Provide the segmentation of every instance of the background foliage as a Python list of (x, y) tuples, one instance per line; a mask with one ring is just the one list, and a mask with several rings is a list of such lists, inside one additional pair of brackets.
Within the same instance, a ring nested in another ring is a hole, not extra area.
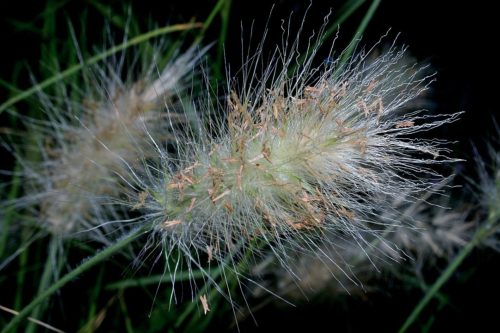
[[(241, 35), (246, 41), (253, 21), (254, 43), (258, 42), (273, 6), (268, 1), (172, 1), (160, 4), (154, 1), (131, 2), (89, 0), (80, 2), (49, 0), (25, 2), (4, 2), (0, 5), (1, 23), (0, 103), (4, 102), (33, 86), (33, 80), (39, 83), (64, 69), (80, 64), (74, 47), (77, 43), (85, 60), (109, 47), (109, 37), (102, 35), (108, 26), (115, 43), (120, 43), (127, 27), (129, 36), (136, 36), (166, 24), (204, 22), (207, 28), (187, 30), (170, 35), (173, 50), (187, 47), (192, 41), (201, 39), (204, 44), (215, 43), (209, 52), (209, 66), (215, 82), (224, 82), (225, 65), (237, 70), (241, 65)], [(485, 4), (436, 4), (432, 1), (381, 1), (373, 15), (367, 16), (375, 1), (347, 0), (328, 3), (313, 1), (307, 15), (305, 34), (315, 29), (332, 8), (331, 24), (343, 17), (336, 49), (343, 49), (352, 38), (362, 33), (364, 43), (370, 46), (391, 28), (391, 36), (400, 33), (399, 42), (410, 46), (410, 52), (417, 60), (430, 63), (439, 75), (431, 90), (432, 113), (452, 113), (463, 110), (467, 111), (460, 122), (439, 130), (438, 136), (455, 142), (455, 154), (467, 161), (457, 165), (458, 183), (465, 183), (464, 179), (476, 177), (471, 142), (475, 143), (480, 154), (486, 154), (486, 144), (494, 135), (493, 119), (498, 119), (497, 85), (498, 69), (491, 46), (494, 40), (494, 10)], [(235, 331), (233, 313), (223, 300), (213, 305), (209, 316), (203, 315), (198, 304), (194, 305), (186, 298), (182, 304), (169, 304), (169, 286), (167, 282), (158, 288), (155, 272), (143, 270), (131, 275), (129, 255), (118, 255), (95, 266), (65, 286), (38, 310), (43, 321), (68, 332), (98, 332)], [(358, 296), (321, 297), (293, 307), (273, 302), (254, 308), (255, 323), (250, 316), (240, 322), (241, 331), (276, 329), (298, 332), (300, 326), (314, 331), (326, 328), (341, 331), (362, 331), (366, 329), (396, 332), (446, 266), (445, 262), (438, 262), (436, 267), (429, 267), (418, 280), (406, 279), (404, 285), (390, 277), (383, 277), (376, 293)], [(500, 295), (497, 267), (500, 262), (498, 254), (488, 249), (475, 249), (419, 317), (412, 329), (416, 331), (471, 330), (481, 331), (495, 324), (498, 307), (486, 305), (486, 298), (494, 303)], [(11, 263), (0, 271), (0, 305), (19, 311), (31, 301), (43, 282), (45, 258), (49, 241), (43, 237), (32, 243)], [(21, 223), (16, 213), (5, 209), (0, 215), (0, 259), (4, 259), (33, 237), (29, 223)], [(310, 5), (309, 1), (276, 1), (269, 22), (268, 44), (279, 42), (281, 37), (281, 19), (287, 19), (292, 11), (298, 24)], [(69, 243), (68, 267), (75, 267), (95, 250), (87, 244)], [(34, 97), (9, 106), (16, 112), (36, 117), (42, 115)], [(16, 197), (20, 190), (7, 174), (1, 179), (10, 186), (0, 187), (2, 199)], [(0, 116), (0, 129), (4, 132), (20, 126), (15, 118), (3, 112)], [(2, 170), (16, 169), (15, 160), (2, 150)], [(12, 318), (11, 314), (0, 312), (0, 327), (4, 327)], [(27, 331), (44, 331), (39, 325), (27, 325)], [(139, 45), (140, 52), (147, 54), (149, 41)], [(53, 86), (44, 90), (50, 94), (58, 94)], [(459, 187), (453, 195), (459, 198), (464, 190)], [(15, 229), (15, 235), (6, 232), (16, 225)], [(117, 283), (125, 281), (132, 287)], [(20, 331), (26, 329), (23, 321)]]

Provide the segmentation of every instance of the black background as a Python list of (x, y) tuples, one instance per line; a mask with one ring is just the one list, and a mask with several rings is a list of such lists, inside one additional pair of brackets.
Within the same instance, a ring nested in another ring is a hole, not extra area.
[[(494, 135), (493, 118), (498, 120), (500, 92), (496, 47), (498, 42), (498, 14), (492, 2), (454, 1), (385, 1), (381, 3), (362, 40), (368, 45), (376, 41), (390, 29), (393, 37), (400, 33), (399, 42), (409, 45), (410, 53), (421, 62), (429, 63), (437, 73), (437, 80), (432, 87), (433, 112), (442, 113), (466, 112), (460, 121), (440, 130), (440, 134), (450, 140), (457, 141), (454, 154), (469, 161), (461, 164), (466, 173), (473, 174), (471, 141), (484, 151), (484, 142)], [(403, 321), (421, 297), (421, 293), (406, 294), (387, 280), (387, 288), (378, 296), (368, 298), (361, 302), (347, 298), (340, 302), (323, 302), (300, 306), (294, 309), (269, 306), (255, 314), (261, 330), (300, 331), (301, 326), (311, 331), (362, 331), (368, 329), (394, 331)], [(437, 320), (431, 331), (487, 331), (497, 323), (500, 276), (496, 268), (500, 262), (498, 256), (487, 250), (470, 256), (461, 270), (445, 287), (445, 291), (450, 297), (450, 304), (437, 315)], [(2, 1), (0, 5), (0, 78), (11, 82), (14, 64), (22, 59), (36, 75), (41, 44), (45, 41), (33, 32), (15, 30), (9, 20), (34, 21), (44, 6), (44, 1)], [(226, 44), (227, 61), (237, 67), (239, 63), (241, 40), (240, 22), (246, 28), (254, 21), (254, 34), (259, 37), (271, 11), (272, 1), (234, 1), (231, 11), (229, 32)], [(186, 1), (138, 1), (133, 4), (134, 13), (151, 18), (161, 25), (170, 22), (183, 22), (192, 17), (204, 20), (213, 6), (213, 1)], [(295, 20), (300, 21), (309, 6), (310, 1), (275, 1), (269, 27), (269, 42), (280, 39), (280, 18), (287, 19), (293, 10)], [(312, 1), (306, 20), (306, 32), (319, 28), (329, 11), (340, 7), (340, 1)], [(350, 37), (369, 5), (364, 5), (341, 27), (340, 48)], [(65, 15), (75, 21), (86, 2), (81, 1), (66, 6)], [(208, 31), (206, 41), (217, 40), (219, 28), (216, 24)], [(22, 71), (18, 82), (23, 87), (29, 87), (28, 71)], [(252, 322), (243, 322), (242, 331), (250, 331), (256, 328)], [(61, 15), (61, 35), (66, 33), (66, 16)], [(89, 25), (88, 38), (101, 33)], [(2, 88), (0, 92), (1, 101), (6, 99), (6, 91)], [(120, 7), (119, 2), (112, 2), (113, 6)], [(4, 169), (8, 163), (2, 157)], [(3, 127), (6, 118), (0, 117)]]

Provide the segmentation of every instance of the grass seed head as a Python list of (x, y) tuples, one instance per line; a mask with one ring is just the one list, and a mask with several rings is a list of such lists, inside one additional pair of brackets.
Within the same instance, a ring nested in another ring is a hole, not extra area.
[(476, 183), (472, 182), (472, 190), (480, 195), (475, 197), (479, 202), (481, 208), (477, 221), (478, 228), (483, 228), (485, 232), (481, 235), (480, 243), (498, 251), (500, 250), (500, 196), (500, 158), (499, 145), (500, 131), (497, 126), (497, 133), (495, 138), (491, 139), (488, 143), (487, 156), (481, 156), (476, 151), (476, 162), (479, 181)]
[[(315, 256), (297, 250), (292, 255), (295, 260), (290, 260), (292, 275), (282, 267), (275, 265), (272, 256), (255, 266), (252, 272), (256, 276), (266, 276), (264, 283), (267, 289), (279, 290), (279, 294), (290, 300), (298, 301), (327, 294), (345, 294), (366, 296), (367, 291), (378, 290), (387, 283), (387, 278), (399, 279), (407, 273), (415, 272), (418, 277), (427, 269), (436, 265), (441, 260), (450, 260), (472, 239), (475, 229), (471, 219), (470, 208), (461, 207), (447, 208), (451, 202), (442, 196), (438, 202), (431, 203), (427, 201), (432, 193), (426, 192), (416, 201), (402, 193), (400, 198), (394, 199), (390, 207), (380, 207), (377, 224), (386, 226), (382, 237), (369, 231), (362, 233), (366, 244), (362, 247), (351, 239), (338, 235), (332, 235), (324, 240)], [(253, 297), (265, 297), (261, 289), (254, 288)]]
[[(123, 219), (127, 212), (116, 205), (109, 204), (109, 198), (116, 200), (123, 198), (121, 176), (130, 166), (139, 167), (139, 158), (152, 158), (156, 152), (145, 135), (144, 127), (158, 140), (168, 141), (170, 136), (165, 120), (167, 113), (170, 121), (183, 122), (184, 118), (170, 111), (175, 99), (183, 88), (186, 79), (198, 59), (194, 48), (170, 61), (162, 70), (157, 70), (154, 59), (148, 68), (142, 69), (139, 80), (131, 80), (133, 68), (129, 68), (129, 77), (124, 80), (120, 79), (125, 55), (114, 62), (83, 69), (83, 76), (92, 78), (94, 84), (89, 86), (83, 82), (81, 87), (67, 86), (65, 82), (59, 82), (55, 90), (62, 93), (54, 97), (40, 92), (38, 96), (47, 119), (24, 118), (28, 132), (33, 138), (34, 144), (20, 149), (34, 152), (35, 158), (18, 156), (24, 168), (23, 173), (26, 195), (15, 203), (22, 206), (36, 206), (39, 210), (39, 218), (46, 227), (56, 234), (66, 236), (91, 230), (89, 237), (108, 242), (123, 224), (112, 225), (110, 221)], [(157, 49), (154, 54), (158, 55), (161, 49)]]
[[(314, 255), (321, 252), (321, 245), (324, 239), (347, 239), (363, 250), (375, 238), (385, 241), (384, 230), (401, 224), (395, 220), (381, 222), (378, 216), (381, 207), (387, 207), (404, 192), (409, 198), (443, 180), (442, 176), (433, 170), (433, 165), (452, 162), (443, 141), (418, 139), (415, 134), (455, 121), (458, 114), (433, 116), (422, 110), (405, 110), (405, 106), (427, 89), (432, 77), (421, 75), (423, 68), (417, 65), (408, 65), (404, 57), (405, 50), (393, 46), (380, 56), (373, 58), (371, 52), (360, 52), (343, 64), (313, 66), (317, 49), (310, 50), (310, 55), (290, 77), (294, 61), (298, 56), (295, 43), (290, 49), (276, 49), (276, 56), (266, 63), (266, 68), (258, 74), (262, 59), (262, 49), (249, 59), (242, 71), (243, 83), (228, 83), (224, 120), (208, 116), (198, 110), (196, 124), (176, 133), (176, 151), (174, 155), (157, 145), (159, 154), (162, 158), (159, 164), (147, 165), (143, 174), (136, 173), (128, 176), (134, 188), (141, 189), (131, 193), (133, 205), (141, 204), (143, 214), (141, 220), (152, 225), (163, 242), (165, 254), (170, 261), (178, 249), (189, 265), (203, 269), (205, 257), (241, 276), (243, 263), (269, 249), (281, 265), (288, 267), (293, 249)], [(208, 101), (206, 105), (196, 105), (199, 110), (207, 110), (222, 104)], [(147, 200), (136, 194), (147, 192)]]

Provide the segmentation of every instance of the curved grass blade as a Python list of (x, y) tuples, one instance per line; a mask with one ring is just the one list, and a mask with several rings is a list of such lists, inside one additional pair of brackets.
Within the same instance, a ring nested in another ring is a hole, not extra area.
[(60, 279), (54, 283), (48, 288), (42, 292), (20, 311), (17, 316), (13, 319), (2, 329), (1, 333), (6, 333), (11, 331), (37, 307), (43, 301), (65, 285), (81, 274), (109, 257), (113, 254), (119, 251), (131, 243), (141, 235), (143, 234), (143, 228), (139, 228), (131, 232), (130, 234), (99, 252), (65, 275)]
[(491, 230), (497, 222), (500, 212), (491, 212), (486, 223), (481, 228), (477, 230), (473, 237), (448, 266), (446, 269), (429, 289), (425, 295), (413, 310), (399, 330), (398, 333), (403, 333), (407, 331), (410, 326), (414, 323), (420, 314), (443, 286), (466, 258), (480, 242), (491, 234)]
[(35, 93), (48, 87), (63, 79), (76, 73), (86, 66), (94, 64), (118, 52), (126, 49), (130, 47), (141, 43), (155, 37), (179, 31), (199, 28), (203, 27), (203, 23), (195, 22), (193, 23), (178, 24), (167, 26), (153, 30), (135, 37), (126, 42), (115, 46), (86, 60), (83, 64), (78, 64), (70, 67), (58, 74), (49, 78), (21, 93), (9, 99), (0, 105), (0, 113), (1, 113), (13, 105), (27, 98)]

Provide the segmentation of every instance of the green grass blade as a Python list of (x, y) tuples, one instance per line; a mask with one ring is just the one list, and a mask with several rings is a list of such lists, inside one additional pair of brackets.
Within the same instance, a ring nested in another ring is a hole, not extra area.
[(417, 305), (401, 327), (398, 332), (401, 333), (406, 332), (411, 325), (413, 324), (420, 314), (430, 301), (440, 289), (444, 285), (459, 266), (474, 248), (476, 244), (474, 241), (470, 241), (459, 253), (446, 269), (440, 276), (427, 292), (420, 302)]
[(195, 43), (199, 43), (203, 38), (207, 29), (210, 27), (216, 15), (225, 7), (223, 6), (227, 0), (218, 0), (217, 4), (214, 7), (203, 24), (203, 26), (197, 38)]
[(119, 295), (118, 296), (120, 309), (124, 317), (125, 325), (125, 326), (127, 333), (133, 333), (134, 331), (131, 318), (130, 317), (125, 300), (123, 291), (120, 291)]
[(339, 63), (338, 67), (337, 72), (341, 71), (344, 66), (353, 53), (357, 46), (361, 38), (369, 23), (372, 19), (376, 11), (380, 4), (381, 0), (373, 0), (368, 10), (363, 18), (350, 43), (346, 50), (342, 54)]
[[(17, 272), (16, 281), (17, 285), (14, 303), (15, 308), (19, 308), (22, 303), (24, 287), (25, 285), (26, 273), (28, 265), (28, 258), (29, 252), (26, 248), (26, 250), (22, 251), (19, 257), (19, 267)], [(24, 227), (21, 232), (22, 241), (24, 244), (29, 237), (29, 233), (28, 228)]]
[(35, 298), (25, 307), (21, 310), (17, 316), (12, 319), (6, 327), (4, 327), (1, 333), (5, 333), (9, 332), (13, 329), (37, 307), (43, 301), (65, 285), (84, 272), (101, 262), (130, 244), (143, 233), (143, 229), (140, 228), (135, 230), (125, 237), (118, 241), (114, 244), (109, 246), (96, 254), (92, 257), (85, 261), (79, 266), (54, 283)]
[(403, 333), (407, 331), (409, 327), (413, 324), (420, 314), (441, 288), (449, 279), (456, 270), (477, 245), (491, 233), (492, 229), (498, 220), (500, 212), (491, 212), (487, 221), (482, 227), (477, 230), (473, 237), (459, 253), (430, 288), (422, 299), (413, 310), (399, 330), (398, 333)]
[(104, 4), (99, 1), (95, 0), (87, 0), (87, 4), (88, 3), (93, 7), (107, 20), (117, 27), (121, 29), (124, 29), (126, 25), (126, 20), (122, 16), (115, 13), (113, 7), (109, 5)]
[[(0, 237), (0, 259), (2, 259), (7, 245), (8, 237), (10, 229), (10, 225), (13, 218), (14, 209), (12, 207), (8, 207), (5, 211), (4, 219), (0, 222), (1, 226)], [(14, 177), (12, 181), (11, 187), (10, 187), (7, 199), (9, 200), (13, 200), (18, 197), (20, 191), (21, 181), (20, 177), (17, 173), (19, 172), (21, 168), (20, 164), (17, 160), (14, 169)]]
[(58, 74), (49, 78), (21, 93), (7, 100), (7, 101), (0, 105), (0, 113), (1, 113), (13, 105), (29, 97), (38, 91), (42, 90), (52, 85), (61, 80), (78, 72), (85, 66), (94, 64), (118, 52), (153, 38), (163, 35), (179, 31), (182, 31), (190, 29), (200, 28), (204, 25), (196, 22), (194, 23), (179, 24), (167, 26), (150, 31), (133, 38), (128, 41), (113, 47), (105, 51), (86, 60), (84, 64), (78, 64), (70, 67)]
[(224, 48), (227, 36), (229, 24), (231, 5), (232, 0), (225, 0), (220, 12), (221, 22), (221, 27), (219, 36), (218, 41), (217, 52), (215, 64), (215, 72), (218, 77), (216, 78), (221, 79), (223, 75)]
[[(56, 257), (56, 254), (58, 245), (58, 241), (54, 236), (50, 240), (49, 247), (48, 260), (45, 261), (44, 269), (42, 275), (39, 286), (38, 290), (37, 295), (40, 295), (49, 285), (54, 272), (57, 266), (51, 259)], [(41, 304), (34, 308), (31, 318), (32, 317), (39, 320), (46, 308), (47, 304)], [(26, 329), (26, 333), (33, 333), (36, 331), (37, 327), (34, 322), (30, 321)]]
[[(199, 270), (192, 272), (179, 272), (175, 274), (175, 280), (168, 275), (160, 274), (142, 278), (124, 280), (115, 282), (109, 284), (104, 288), (107, 290), (124, 289), (132, 287), (142, 287), (150, 285), (155, 285), (159, 283), (174, 282), (184, 281), (192, 279), (198, 279), (204, 277), (207, 273)], [(216, 268), (209, 273), (217, 275), (220, 274), (220, 268)]]

